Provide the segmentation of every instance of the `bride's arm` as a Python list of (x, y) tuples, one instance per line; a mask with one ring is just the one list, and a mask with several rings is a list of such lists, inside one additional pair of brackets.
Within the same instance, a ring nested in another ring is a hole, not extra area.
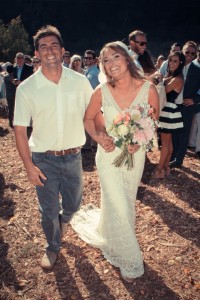
[(160, 105), (159, 100), (159, 96), (157, 91), (154, 85), (152, 84), (149, 89), (148, 99), (148, 103), (152, 106), (153, 109), (154, 107), (154, 116), (157, 121), (159, 117), (160, 108), (159, 107)]
[(93, 140), (94, 140), (102, 146), (107, 152), (112, 151), (113, 151), (114, 147), (114, 144), (112, 138), (108, 136), (105, 129), (104, 120), (101, 110), (102, 104), (102, 99), (101, 88), (97, 88), (93, 93), (89, 104), (86, 111), (84, 119), (84, 125), (86, 130)]

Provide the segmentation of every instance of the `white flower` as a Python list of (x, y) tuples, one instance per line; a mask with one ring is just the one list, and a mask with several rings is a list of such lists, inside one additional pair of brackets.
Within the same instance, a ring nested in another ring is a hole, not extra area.
[(139, 110), (135, 109), (133, 109), (131, 113), (132, 114), (131, 118), (132, 120), (137, 121), (141, 118), (141, 114)]
[(122, 124), (123, 125), (120, 125), (117, 129), (119, 136), (124, 136), (128, 134), (129, 133), (129, 129), (126, 125)]

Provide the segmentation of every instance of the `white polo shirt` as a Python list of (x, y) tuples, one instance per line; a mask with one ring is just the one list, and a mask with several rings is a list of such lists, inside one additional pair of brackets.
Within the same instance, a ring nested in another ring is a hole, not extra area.
[(84, 115), (93, 91), (89, 82), (85, 76), (64, 67), (62, 67), (62, 75), (58, 84), (56, 84), (46, 78), (41, 72), (41, 68), (35, 73), (21, 83), (16, 92), (16, 98), (14, 118), (14, 125), (24, 126), (28, 127), (32, 119), (33, 129), (32, 134), (29, 140), (29, 145), (32, 152), (44, 152), (48, 150), (64, 150), (81, 146), (85, 144), (85, 133), (83, 121)]

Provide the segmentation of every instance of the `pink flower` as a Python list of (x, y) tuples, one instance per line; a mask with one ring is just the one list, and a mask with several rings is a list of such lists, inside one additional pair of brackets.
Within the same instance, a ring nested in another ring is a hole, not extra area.
[(123, 116), (122, 115), (118, 115), (114, 121), (114, 125), (115, 125), (122, 122), (123, 120)]

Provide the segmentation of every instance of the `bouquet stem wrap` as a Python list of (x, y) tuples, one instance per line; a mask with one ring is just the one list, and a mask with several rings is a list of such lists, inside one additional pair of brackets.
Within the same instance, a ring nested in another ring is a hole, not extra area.
[(124, 164), (127, 165), (127, 170), (131, 170), (134, 166), (134, 156), (133, 154), (128, 152), (127, 148), (123, 150), (122, 153), (117, 156), (114, 160), (112, 164), (116, 165), (114, 166), (117, 167), (122, 167)]

